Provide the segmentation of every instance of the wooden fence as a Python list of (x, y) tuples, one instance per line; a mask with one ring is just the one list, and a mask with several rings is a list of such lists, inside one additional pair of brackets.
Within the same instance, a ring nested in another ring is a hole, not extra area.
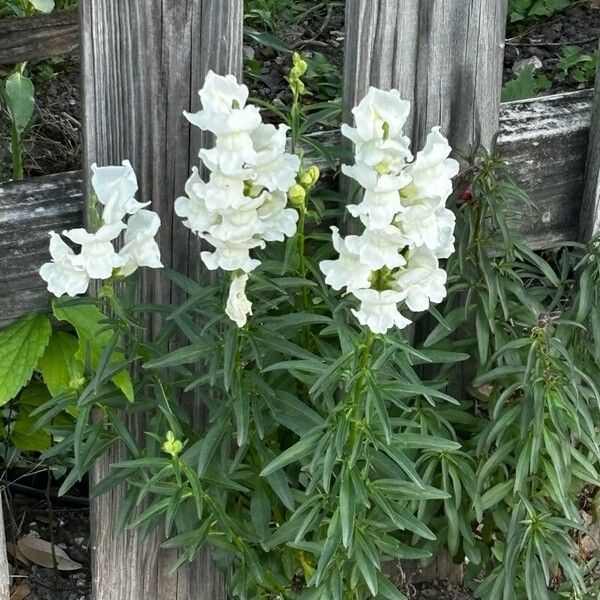
[[(514, 167), (520, 181), (538, 207), (514, 224), (536, 249), (554, 241), (587, 237), (599, 228), (600, 100), (594, 108), (591, 90), (499, 105), (507, 0), (347, 0), (344, 93), (345, 107), (351, 107), (371, 85), (396, 88), (414, 104), (408, 131), (420, 147), (429, 128), (439, 123), (455, 148), (466, 148), (478, 135), (488, 147), (498, 129), (498, 149)], [(84, 109), (84, 163), (114, 164), (129, 157), (140, 178), (140, 200), (150, 200), (163, 221), (159, 242), (165, 263), (194, 277), (202, 277), (196, 240), (173, 216), (173, 199), (181, 192), (204, 138), (181, 117), (182, 110), (199, 109), (198, 90), (208, 69), (241, 75), (243, 0), (80, 0), (81, 45)], [(27, 311), (45, 309), (49, 301), (35, 273), (45, 256), (48, 231), (72, 226), (82, 220), (86, 184), (79, 173), (68, 173), (0, 187), (0, 321), (7, 323)], [(140, 544), (134, 532), (113, 540), (110, 529), (120, 500), (118, 492), (92, 503), (94, 600), (218, 600), (226, 597), (224, 580), (205, 556), (174, 577), (166, 576), (166, 567), (172, 558), (160, 550), (158, 533)], [(7, 24), (0, 25), (0, 62), (4, 62), (11, 47), (13, 61), (42, 55), (26, 43), (26, 26), (15, 34)], [(50, 40), (50, 52), (72, 48), (77, 42), (60, 27), (73, 27), (59, 21), (56, 37), (47, 21), (39, 20), (33, 41)], [(143, 294), (148, 301), (169, 301), (177, 298), (160, 272), (144, 273)], [(92, 480), (101, 480), (119, 453), (99, 461)], [(135, 433), (142, 435), (144, 422), (130, 422)], [(202, 426), (202, 414), (198, 411), (196, 423)]]

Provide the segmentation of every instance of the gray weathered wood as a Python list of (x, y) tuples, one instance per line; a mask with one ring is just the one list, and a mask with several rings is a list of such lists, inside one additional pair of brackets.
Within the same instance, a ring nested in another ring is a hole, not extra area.
[(28, 312), (46, 310), (50, 300), (44, 282), (39, 276), (38, 271), (41, 264), (49, 259), (48, 246), (50, 230), (60, 231), (80, 224), (82, 219), (81, 175), (77, 172), (31, 179), (27, 181), (0, 185), (0, 327)]
[(48, 15), (32, 18), (20, 19), (0, 20), (0, 64), (11, 64), (44, 58), (73, 51), (79, 45), (79, 32), (78, 17), (76, 9), (67, 11), (57, 11)]
[(431, 126), (440, 125), (454, 147), (461, 148), (471, 144), (477, 136), (488, 146), (498, 125), (506, 12), (506, 0), (352, 0), (347, 0), (344, 104), (350, 109), (362, 98), (370, 85), (399, 89), (403, 98), (412, 102), (413, 110), (407, 132), (412, 134), (413, 143), (420, 146)]
[(588, 151), (584, 181), (584, 188), (580, 219), (579, 238), (584, 241), (590, 239), (600, 232), (600, 65), (597, 70), (594, 97), (594, 103), (588, 142)]
[[(184, 184), (197, 157), (200, 135), (193, 131), (182, 115), (184, 109), (199, 109), (198, 91), (209, 67), (221, 73), (241, 73), (243, 7), (241, 0), (144, 0), (83, 0), (81, 4), (84, 111), (83, 119), (85, 163), (114, 164), (126, 158), (131, 160), (140, 181), (140, 200), (152, 200), (152, 208), (160, 214), (162, 223), (159, 240), (164, 263), (197, 277), (199, 273), (198, 243), (173, 215), (173, 202), (183, 192)], [(141, 542), (136, 533), (128, 533), (114, 541), (112, 529), (119, 503), (119, 492), (92, 503), (93, 579), (95, 600), (218, 600), (226, 595), (224, 579), (205, 556), (172, 578), (166, 573), (175, 556), (160, 551), (158, 532)], [(143, 274), (142, 295), (148, 301), (168, 302), (175, 293), (162, 273), (148, 270)], [(112, 453), (96, 465), (92, 478), (96, 482), (105, 477), (118, 454)], [(135, 433), (141, 438), (146, 428), (142, 419), (131, 422)]]
[(577, 239), (588, 137), (591, 117), (591, 91), (584, 91), (504, 104), (501, 113), (501, 127), (498, 142), (499, 151), (513, 167), (518, 181), (536, 205), (536, 210), (524, 209), (522, 218), (514, 223), (514, 227), (526, 236), (530, 245), (535, 248), (542, 248), (553, 242)]
[(10, 572), (7, 554), (5, 533), (3, 513), (3, 508), (2, 495), (0, 495), (0, 600), (10, 600), (10, 583), (11, 585)]

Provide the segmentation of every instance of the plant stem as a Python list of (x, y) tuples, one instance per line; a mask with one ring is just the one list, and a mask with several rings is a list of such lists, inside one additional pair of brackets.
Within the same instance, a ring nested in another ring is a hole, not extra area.
[[(305, 244), (306, 238), (305, 234), (306, 214), (306, 210), (304, 206), (300, 208), (300, 212), (298, 228), (297, 236), (298, 234), (299, 256), (299, 274), (302, 279), (306, 279), (307, 271), (305, 249)], [(308, 311), (308, 291), (306, 285), (301, 286), (302, 307), (304, 311)]]
[(359, 361), (359, 374), (355, 384), (352, 402), (352, 415), (354, 418), (358, 415), (361, 405), (361, 401), (363, 394), (370, 367), (370, 359), (374, 338), (373, 333), (369, 330), (366, 335), (365, 340), (363, 343)]
[(24, 179), (22, 152), (22, 140), (14, 125), (13, 124), (11, 139), (11, 150), (13, 173), (13, 181), (20, 181)]

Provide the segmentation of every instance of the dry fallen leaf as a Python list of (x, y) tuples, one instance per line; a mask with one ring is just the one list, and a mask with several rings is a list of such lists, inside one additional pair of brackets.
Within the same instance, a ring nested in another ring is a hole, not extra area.
[(31, 566), (31, 562), (24, 556), (17, 546), (17, 545), (11, 542), (6, 542), (6, 547), (8, 554), (25, 565), (26, 566)]
[[(28, 558), (33, 563), (48, 568), (53, 568), (52, 544), (33, 535), (29, 534), (17, 541), (18, 548), (24, 556)], [(64, 571), (69, 571), (81, 569), (82, 565), (74, 561), (60, 548), (56, 546), (54, 548), (58, 569)]]
[(10, 600), (25, 600), (29, 598), (30, 590), (29, 586), (24, 582), (17, 584), (13, 585), (10, 590)]

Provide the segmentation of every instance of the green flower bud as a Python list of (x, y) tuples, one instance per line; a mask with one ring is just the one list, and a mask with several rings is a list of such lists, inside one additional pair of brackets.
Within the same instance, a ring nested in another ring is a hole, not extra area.
[(175, 459), (181, 452), (183, 448), (183, 443), (179, 440), (176, 439), (172, 431), (167, 432), (166, 440), (163, 444), (162, 448), (165, 453), (170, 454)]
[(303, 60), (299, 53), (295, 52), (293, 54), (293, 68), (296, 69), (300, 77), (306, 73), (308, 66), (305, 60)]
[(290, 201), (293, 206), (299, 207), (303, 207), (305, 203), (306, 195), (306, 190), (300, 184), (294, 184), (288, 192), (288, 196)]
[(308, 171), (310, 174), (312, 178), (313, 184), (314, 185), (319, 181), (320, 177), (320, 169), (315, 165), (313, 165), (309, 167)]

